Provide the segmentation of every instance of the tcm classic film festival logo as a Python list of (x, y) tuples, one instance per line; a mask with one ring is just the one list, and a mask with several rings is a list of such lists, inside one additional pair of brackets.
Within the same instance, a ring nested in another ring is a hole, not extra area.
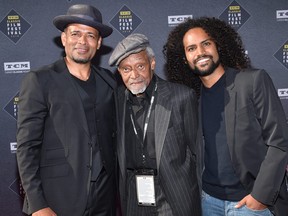
[(274, 55), (275, 58), (285, 67), (286, 67), (287, 70), (288, 68), (288, 40), (287, 40)]
[(130, 9), (126, 6), (124, 5), (113, 18), (110, 22), (111, 25), (115, 28), (125, 37), (129, 35), (134, 32), (137, 27), (142, 23), (142, 20)]
[(17, 120), (18, 107), (19, 95), (19, 91), (8, 103), (4, 108), (4, 109), (10, 116), (16, 120)]
[(31, 26), (28, 22), (15, 11), (12, 9), (8, 14), (0, 23), (0, 31), (4, 34), (12, 41), (16, 44), (21, 38), (28, 30)]
[(20, 178), (17, 178), (10, 184), (9, 189), (18, 196), (22, 198), (23, 200), (25, 196), (25, 192), (22, 186)]
[(233, 1), (227, 8), (219, 17), (220, 19), (225, 21), (233, 27), (236, 31), (249, 19), (250, 15), (244, 8), (235, 1)]

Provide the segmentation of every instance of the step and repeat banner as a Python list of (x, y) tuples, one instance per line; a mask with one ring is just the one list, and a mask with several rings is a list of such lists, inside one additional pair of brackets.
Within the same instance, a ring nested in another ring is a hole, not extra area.
[(108, 67), (108, 60), (113, 49), (120, 40), (132, 33), (142, 33), (148, 36), (157, 57), (156, 73), (165, 80), (164, 61), (162, 50), (169, 33), (175, 26), (189, 17), (193, 18), (203, 16), (214, 16), (226, 21), (234, 27), (242, 37), (245, 47), (254, 67), (263, 68), (269, 73), (274, 83), (288, 119), (288, 0), (256, 0), (252, 1), (244, 0), (219, 0), (215, 1), (209, 0), (88, 0), (77, 1), (73, 0), (0, 0), (0, 108), (0, 192), (0, 214), (7, 216), (16, 216), (24, 215), (21, 211), (24, 193), (18, 174), (15, 154), (17, 147), (16, 138), (17, 106), (20, 83), (23, 77), (29, 70), (37, 68), (43, 65), (52, 63), (63, 55), (63, 50), (60, 40), (60, 33), (54, 26), (52, 21), (55, 16), (66, 14), (68, 7), (73, 4), (84, 3), (93, 5), (101, 11), (103, 16), (103, 22), (110, 25), (114, 30), (112, 35), (104, 40), (100, 51), (101, 53), (94, 62), (115, 72), (115, 68)]

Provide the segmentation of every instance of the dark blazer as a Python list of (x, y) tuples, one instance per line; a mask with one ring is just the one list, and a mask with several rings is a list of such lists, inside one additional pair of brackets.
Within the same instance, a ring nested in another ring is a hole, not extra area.
[[(157, 77), (158, 88), (157, 89), (155, 111), (155, 120), (154, 124), (155, 132), (155, 144), (157, 168), (162, 188), (166, 198), (172, 209), (174, 215), (181, 216), (196, 216), (201, 215), (200, 197), (196, 173), (196, 129), (198, 125), (197, 118), (197, 100), (193, 90), (181, 85), (167, 82)], [(127, 190), (126, 185), (126, 171), (125, 142), (125, 112), (126, 108), (124, 87), (119, 89), (119, 109), (120, 129), (118, 149), (118, 154), (120, 170), (120, 176), (119, 185), (123, 215), (126, 215)]]
[[(28, 73), (22, 83), (19, 98), (18, 129), (17, 136), (17, 156), (19, 171), (26, 197), (24, 202), (23, 211), (29, 214), (45, 207), (51, 207), (58, 215), (77, 216), (82, 215), (86, 207), (89, 190), (91, 173), (90, 172), (92, 149), (90, 144), (91, 140), (84, 110), (81, 99), (74, 81), (69, 72), (63, 59), (44, 67), (36, 71)], [(97, 90), (96, 113), (97, 141), (99, 145), (103, 165), (109, 175), (114, 173), (115, 162), (113, 142), (115, 144), (115, 101), (116, 97), (114, 93), (116, 83), (110, 71), (100, 68), (94, 67), (92, 71), (95, 72)]]
[(278, 216), (288, 215), (288, 193), (284, 178), (285, 174), (285, 169), (288, 163), (288, 128), (283, 108), (271, 79), (264, 70), (254, 70), (250, 69), (239, 71), (230, 68), (225, 72), (226, 78), (225, 105), (225, 114), (227, 141), (233, 166), (237, 175), (248, 192), (257, 200), (269, 206), (274, 206)]

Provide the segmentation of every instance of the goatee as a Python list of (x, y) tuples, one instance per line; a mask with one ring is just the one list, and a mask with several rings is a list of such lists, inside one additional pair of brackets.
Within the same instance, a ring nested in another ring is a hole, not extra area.
[(219, 60), (216, 62), (212, 61), (212, 63), (209, 68), (205, 69), (207, 70), (203, 70), (199, 69), (196, 65), (195, 67), (195, 68), (196, 69), (192, 70), (195, 75), (202, 77), (206, 76), (211, 75), (220, 64), (220, 60)]
[(80, 64), (85, 64), (89, 62), (91, 60), (89, 59), (77, 59), (73, 58), (74, 62)]

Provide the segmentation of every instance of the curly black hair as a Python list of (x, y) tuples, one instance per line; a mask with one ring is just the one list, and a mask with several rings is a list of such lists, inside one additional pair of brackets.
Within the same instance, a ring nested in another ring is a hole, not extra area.
[(251, 67), (249, 57), (245, 54), (245, 50), (240, 36), (230, 25), (225, 22), (214, 17), (201, 17), (197, 19), (188, 19), (174, 28), (170, 33), (167, 41), (163, 48), (163, 53), (166, 60), (165, 69), (166, 67), (167, 77), (169, 81), (180, 83), (188, 86), (194, 89), (199, 97), (200, 91), (201, 82), (198, 76), (194, 75), (191, 71), (188, 64), (185, 64), (186, 59), (183, 45), (182, 41), (184, 36), (187, 31), (193, 28), (200, 27), (215, 41), (218, 51), (220, 62), (224, 68), (228, 67), (241, 69)]

